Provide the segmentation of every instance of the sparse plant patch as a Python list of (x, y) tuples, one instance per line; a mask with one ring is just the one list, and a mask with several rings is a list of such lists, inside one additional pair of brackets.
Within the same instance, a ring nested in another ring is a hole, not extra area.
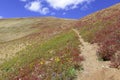
[(1, 71), (2, 69), (3, 74), (3, 78), (7, 79), (7, 78), (11, 80), (21, 79), (26, 80), (46, 80), (50, 79), (57, 80), (63, 79), (62, 80), (72, 79), (74, 78), (76, 74), (76, 70), (79, 70), (81, 66), (81, 60), (82, 62), (84, 58), (81, 55), (80, 57), (80, 52), (78, 48), (79, 43), (80, 44), (76, 36), (77, 35), (73, 33), (75, 32), (69, 31), (68, 32), (60, 34), (60, 35), (53, 38), (51, 40), (45, 41), (45, 43), (39, 45), (39, 44), (32, 45), (22, 51), (18, 52), (22, 55), (19, 55), (7, 62), (6, 62), (0, 66)]

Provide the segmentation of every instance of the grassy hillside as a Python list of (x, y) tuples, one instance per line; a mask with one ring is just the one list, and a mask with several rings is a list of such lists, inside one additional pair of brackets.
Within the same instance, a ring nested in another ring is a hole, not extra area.
[(47, 18), (24, 18), (8, 19), (1, 19), (0, 22), (0, 42), (4, 42), (13, 40), (29, 35), (34, 33), (38, 33), (38, 32), (42, 31), (47, 28), (47, 29), (51, 29), (52, 28), (54, 30), (53, 28), (63, 28), (61, 29), (69, 27), (68, 24), (72, 24), (75, 20), (60, 19), (49, 17), (45, 17)]
[(109, 60), (112, 62), (111, 65), (113, 67), (119, 68), (120, 64), (120, 4), (117, 4), (111, 7), (97, 12), (87, 16), (79, 20), (60, 19), (51, 17), (41, 18), (27, 18), (5, 19), (0, 19), (0, 80), (72, 80), (75, 78), (76, 74), (76, 70), (83, 70), (81, 63), (84, 59), (80, 54), (81, 53), (79, 47), (78, 47), (80, 44), (79, 40), (77, 36), (73, 30), (72, 32), (72, 28), (76, 28), (80, 33), (81, 36), (87, 41), (91, 43), (98, 43), (99, 47), (98, 54), (98, 58), (100, 58), (100, 60), (108, 61)]
[(35, 80), (39, 79), (43, 80), (54, 79), (72, 79), (74, 78), (76, 74), (76, 70), (80, 70), (81, 66), (80, 62), (84, 59), (80, 56), (79, 57), (80, 52), (78, 48), (79, 43), (80, 44), (76, 35), (71, 29), (74, 25), (76, 21), (77, 20), (60, 19), (54, 18), (48, 17), (50, 18), (30, 18), (10, 19), (2, 19), (0, 22), (0, 70), (0, 79), (5, 80), (14, 80), (19, 79), (28, 80)]
[(120, 51), (119, 53), (120, 49), (120, 3), (118, 4), (117, 4), (111, 7), (97, 12), (87, 16), (77, 22), (76, 26), (78, 26), (75, 28), (79, 29), (80, 33), (85, 40), (90, 42), (93, 43), (98, 43), (100, 47), (98, 53), (99, 57), (106, 61), (107, 60), (111, 60), (112, 62), (111, 66), (118, 67), (120, 64)]
[[(79, 53), (78, 45), (80, 44), (77, 38), (75, 33), (72, 31), (69, 31), (62, 33), (59, 35), (54, 37), (49, 40), (42, 43), (43, 44), (38, 43), (38, 44), (31, 45), (27, 47), (21, 51), (17, 53), (18, 55), (14, 57), (8, 61), (4, 62), (0, 67), (2, 75), (1, 78), (4, 79), (13, 80), (20, 79), (27, 80), (25, 79), (34, 80), (39, 79), (43, 80), (47, 80), (50, 79), (50, 80), (54, 78), (55, 80), (64, 79), (72, 79), (74, 78), (76, 69), (80, 69), (81, 68), (80, 63), (83, 59), (80, 55), (79, 57), (80, 51)], [(36, 70), (37, 67), (37, 72)]]
[[(6, 60), (10, 58), (11, 58), (16, 55), (16, 53), (20, 51), (26, 47), (26, 46), (31, 45), (37, 43), (41, 43), (45, 40), (47, 40), (52, 37), (67, 29), (68, 29), (74, 24), (75, 20), (59, 19), (50, 17), (46, 18), (48, 17), (44, 18), (25, 18), (9, 19), (1, 19), (0, 22), (0, 63), (1, 63)], [(69, 24), (71, 25), (68, 25)]]

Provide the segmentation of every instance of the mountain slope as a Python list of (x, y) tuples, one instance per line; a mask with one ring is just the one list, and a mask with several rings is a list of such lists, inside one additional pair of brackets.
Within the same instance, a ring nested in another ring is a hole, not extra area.
[(120, 12), (120, 3), (117, 4), (109, 8), (97, 12), (87, 16), (84, 18), (78, 21), (76, 29), (77, 28), (80, 32), (81, 36), (87, 41), (91, 42), (92, 43), (98, 43), (100, 47), (97, 53), (100, 58), (101, 59), (106, 60), (104, 61), (111, 60), (112, 64), (110, 65), (113, 67), (118, 67), (120, 64), (119, 58), (120, 52), (119, 53), (120, 49), (120, 14), (119, 16)]
[[(120, 37), (120, 3), (108, 8), (97, 12), (87, 16), (79, 20), (76, 25), (78, 27), (74, 27), (80, 32), (78, 34), (84, 38), (85, 40), (86, 41), (90, 42), (89, 45), (94, 45), (92, 46), (90, 51), (90, 46), (84, 44), (81, 48), (82, 48), (81, 51), (82, 55), (85, 57), (85, 61), (83, 61), (83, 66), (84, 70), (79, 73), (78, 74), (77, 80), (119, 80), (120, 78), (119, 76), (120, 72)], [(94, 48), (92, 48), (97, 42), (98, 49)], [(108, 62), (111, 61), (111, 63)], [(84, 42), (86, 43), (88, 42)]]
[[(119, 79), (118, 75), (116, 74), (120, 74), (118, 68), (119, 70), (120, 66), (120, 14), (120, 3), (111, 7), (97, 12), (87, 16), (79, 20), (60, 19), (56, 18), (49, 17), (45, 18), (29, 18), (7, 19), (1, 19), (0, 22), (0, 79), (3, 80), (58, 80), (72, 80), (76, 78), (76, 76), (78, 80), (82, 79), (85, 80), (96, 80), (99, 76), (99, 80), (108, 80), (112, 79), (115, 80)], [(108, 64), (107, 64), (110, 60), (111, 62), (111, 67), (115, 67), (114, 68), (110, 68)], [(79, 72), (78, 74), (76, 73)], [(104, 65), (105, 62), (105, 66)]]
[(50, 17), (45, 17), (47, 18), (24, 18), (8, 19), (1, 19), (0, 22), (0, 42), (4, 42), (13, 40), (21, 38), (25, 36), (26, 36), (36, 33), (40, 33), (40, 31), (42, 31), (47, 28), (48, 29), (52, 29), (50, 28), (54, 29), (52, 28), (57, 29), (55, 28), (59, 29), (61, 28), (62, 30), (63, 26), (65, 28), (69, 27), (68, 24), (74, 24), (72, 23), (76, 20), (59, 19), (52, 17), (54, 18)]
[[(42, 41), (47, 40), (52, 37), (67, 29), (68, 29), (73, 25), (76, 20), (60, 19), (49, 17), (45, 17), (47, 18), (24, 18), (8, 19), (1, 19), (0, 22), (0, 60), (1, 58), (0, 63), (7, 59), (11, 58), (16, 55), (16, 53), (25, 48), (26, 46), (37, 43), (42, 43)], [(67, 25), (70, 24), (69, 26)]]
[(23, 19), (9, 19), (1, 20), (1, 28), (0, 33), (2, 34), (0, 40), (1, 40), (0, 45), (0, 57), (1, 61), (0, 66), (0, 79), (3, 80), (20, 80), (18, 79), (27, 80), (40, 80), (59, 79), (72, 79), (74, 78), (76, 74), (76, 70), (77, 70), (82, 67), (81, 66), (80, 64), (83, 59), (80, 55), (79, 57), (80, 52), (78, 48), (78, 44), (80, 44), (75, 34), (71, 29), (74, 25), (76, 21), (76, 20), (61, 19), (53, 18), (27, 18)]

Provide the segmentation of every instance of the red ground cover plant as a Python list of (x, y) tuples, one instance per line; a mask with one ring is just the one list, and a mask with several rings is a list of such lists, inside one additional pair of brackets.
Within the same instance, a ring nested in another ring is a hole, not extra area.
[(109, 61), (111, 61), (111, 66), (115, 67), (119, 67), (120, 65), (119, 63), (120, 61), (119, 59), (115, 57), (116, 53), (118, 57), (119, 55), (118, 51), (120, 51), (120, 17), (119, 13), (120, 14), (118, 6), (120, 5), (116, 6), (118, 5), (111, 7), (107, 9), (105, 9), (101, 11), (99, 11), (93, 14), (87, 16), (83, 18), (79, 21), (76, 24), (76, 28), (80, 30), (80, 33), (83, 38), (87, 41), (91, 43), (98, 43), (100, 47), (98, 51), (98, 57), (99, 57), (105, 61), (111, 60)]
[[(119, 62), (120, 62), (119, 58), (118, 60), (119, 54), (120, 56), (120, 53), (117, 53), (117, 51), (120, 51), (120, 24), (118, 23), (114, 25), (112, 25), (109, 27), (107, 27), (97, 33), (95, 38), (94, 41), (95, 42), (99, 43), (100, 47), (98, 51), (99, 56), (104, 60), (106, 61), (107, 60), (111, 60), (112, 64), (111, 63), (112, 67), (114, 64), (114, 67), (116, 67), (120, 66)], [(118, 56), (118, 57), (116, 57), (114, 56)]]

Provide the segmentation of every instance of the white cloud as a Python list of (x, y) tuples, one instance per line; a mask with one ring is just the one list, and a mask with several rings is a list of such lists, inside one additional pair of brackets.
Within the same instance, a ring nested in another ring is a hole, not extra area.
[(29, 3), (25, 5), (25, 8), (29, 10), (34, 12), (38, 12), (45, 15), (45, 14), (49, 13), (49, 8), (45, 7), (42, 6), (44, 5), (42, 5), (40, 0), (36, 0), (36, 1), (29, 2)]
[(19, 1), (25, 2), (28, 0), (21, 0)]
[(41, 9), (41, 13), (44, 14), (50, 13), (49, 12), (49, 8), (45, 7)]
[[(43, 15), (50, 13), (51, 15), (55, 15), (55, 13), (54, 12), (50, 12), (49, 8), (50, 9), (51, 8), (57, 10), (69, 10), (77, 8), (80, 8), (82, 10), (88, 9), (89, 7), (87, 5), (96, 0), (31, 0), (31, 3), (30, 0), (22, 0), (20, 1), (26, 2), (25, 8), (31, 11), (35, 12), (39, 12), (41, 14), (45, 14)], [(81, 5), (81, 7), (78, 6)]]
[(65, 10), (77, 8), (79, 4), (82, 4), (86, 2), (86, 4), (88, 4), (93, 1), (95, 0), (58, 0), (60, 1), (56, 0), (46, 0), (47, 2), (52, 8), (57, 9), (61, 9)]
[(25, 5), (25, 8), (30, 9), (28, 10), (35, 11), (36, 12), (40, 10), (42, 6), (40, 2), (38, 1), (35, 1), (31, 2)]
[(2, 17), (4, 16), (0, 16), (0, 19), (4, 18)]

